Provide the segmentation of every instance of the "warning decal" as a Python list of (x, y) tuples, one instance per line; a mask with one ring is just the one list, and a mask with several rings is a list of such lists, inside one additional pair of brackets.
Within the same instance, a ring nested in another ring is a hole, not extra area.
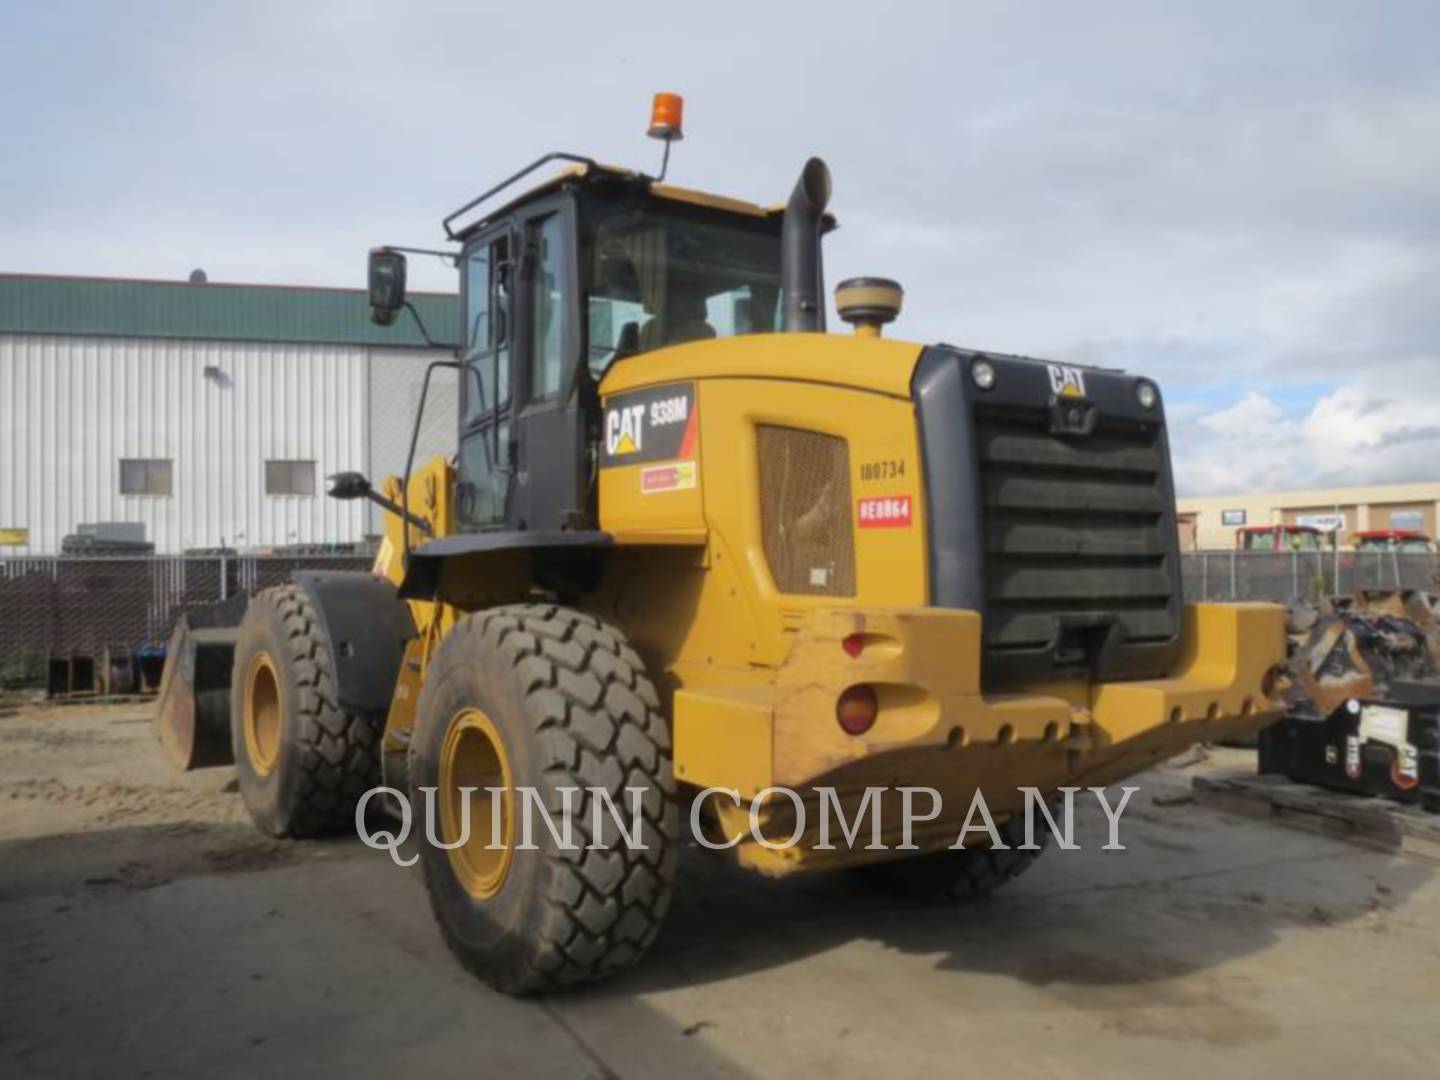
[(696, 485), (697, 471), (695, 461), (684, 461), (671, 464), (649, 467), (641, 471), (641, 494), (653, 494), (663, 492), (693, 489)]

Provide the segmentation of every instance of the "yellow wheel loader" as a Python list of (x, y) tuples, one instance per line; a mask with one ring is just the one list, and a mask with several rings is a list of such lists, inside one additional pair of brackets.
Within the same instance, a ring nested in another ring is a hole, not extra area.
[[(460, 279), (463, 324), (453, 363), (459, 374), (458, 454), (373, 486), (357, 473), (331, 478), (331, 495), (383, 505), (387, 532), (372, 573), (315, 573), (182, 622), (173, 639), (156, 723), (182, 766), (235, 762), (241, 795), (261, 830), (295, 838), (355, 828), (357, 803), (378, 784), (406, 794), (418, 814), (430, 792), (435, 840), (417, 846), (436, 920), (457, 957), (489, 984), (511, 993), (541, 992), (607, 975), (637, 960), (655, 939), (669, 902), (682, 837), (766, 875), (855, 867), (901, 885), (973, 897), (1016, 875), (1034, 856), (1017, 835), (1025, 794), (1114, 783), (1198, 742), (1251, 734), (1281, 714), (1275, 683), (1286, 655), (1282, 608), (1267, 604), (1184, 604), (1164, 408), (1155, 383), (1121, 372), (883, 337), (900, 308), (900, 286), (879, 278), (839, 286), (836, 307), (854, 333), (826, 333), (820, 239), (831, 227), (829, 170), (812, 158), (783, 207), (696, 192), (566, 153), (545, 156), (444, 220)], [(380, 247), (369, 264), (371, 316), (384, 325), (405, 311), (405, 253)], [(978, 792), (1007, 843), (955, 844)], [(501, 192), (558, 158), (565, 170), (498, 206)], [(612, 808), (635, 828), (618, 844), (592, 842)], [(843, 840), (822, 830), (827, 808), (868, 824)], [(530, 808), (574, 821), (579, 844), (528, 818)], [(678, 136), (678, 113), (651, 130)]]

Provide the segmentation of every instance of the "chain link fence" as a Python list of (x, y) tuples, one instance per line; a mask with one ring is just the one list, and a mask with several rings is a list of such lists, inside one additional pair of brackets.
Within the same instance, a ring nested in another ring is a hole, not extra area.
[(1440, 591), (1440, 554), (1368, 551), (1364, 552), (1237, 551), (1233, 552), (1196, 552), (1182, 554), (1184, 594), (1187, 601), (1263, 600), (1283, 602), (1299, 600), (1315, 603), (1327, 596), (1347, 594), (1369, 589), (1416, 589)]
[[(370, 555), (203, 556), (161, 557), (0, 557), (0, 686), (42, 680), (50, 657), (97, 656), (109, 646), (135, 653), (166, 642), (177, 617), (186, 610), (286, 582), (297, 569), (364, 570), (373, 562)], [(1181, 556), (1186, 601), (1215, 600), (1319, 601), (1322, 597), (1370, 589), (1420, 589), (1440, 591), (1440, 554), (1390, 552), (1279, 552), (1191, 552)]]
[(374, 562), (371, 555), (284, 556), (210, 555), (165, 557), (0, 557), (0, 686), (43, 681), (50, 657), (98, 656), (107, 648), (119, 648), (133, 654), (165, 643), (179, 615), (191, 608), (217, 602), (239, 593), (249, 594), (288, 581), (296, 570), (365, 570)]

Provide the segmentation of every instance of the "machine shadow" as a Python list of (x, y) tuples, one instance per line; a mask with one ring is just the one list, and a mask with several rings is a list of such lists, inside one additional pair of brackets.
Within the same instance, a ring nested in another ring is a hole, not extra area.
[[(441, 1076), (475, 1074), (475, 1060), (499, 1076), (613, 1076), (625, 1073), (623, 1048), (593, 1037), (593, 1026), (564, 1012), (564, 998), (515, 1001), (491, 990), (456, 963), (435, 927), (416, 868), (401, 870), (351, 836), (303, 843), (271, 840), (246, 823), (178, 822), (105, 826), (0, 842), (0, 967), (13, 977), (0, 987), (0, 1075), (81, 1075), (356, 1076), (395, 1072)], [(691, 1075), (739, 1080), (752, 1074), (685, 1025), (639, 998), (623, 1002), (624, 1023), (650, 1054), (662, 1048)]]
[[(701, 985), (776, 968), (863, 939), (899, 953), (932, 959), (937, 970), (1001, 976), (1065, 996), (1066, 988), (1143, 988), (1143, 994), (1158, 994), (1157, 985), (1217, 967), (1227, 961), (1270, 949), (1290, 929), (1351, 923), (1400, 904), (1435, 871), (1403, 858), (1188, 808), (1166, 810), (1137, 795), (1125, 852), (1100, 852), (1104, 834), (1090, 828), (1095, 843), (1078, 852), (1049, 850), (1029, 872), (988, 898), (964, 904), (910, 898), (882, 890), (853, 872), (840, 871), (776, 880), (759, 878), (695, 848), (683, 852), (677, 895), (662, 935), (645, 962), (621, 980), (590, 992), (620, 994)], [(1201, 825), (1186, 825), (1185, 813), (1204, 815)]]

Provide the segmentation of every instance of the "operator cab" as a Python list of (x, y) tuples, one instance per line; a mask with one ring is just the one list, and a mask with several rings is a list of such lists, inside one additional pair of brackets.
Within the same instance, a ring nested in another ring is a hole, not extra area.
[[(703, 340), (783, 330), (824, 331), (819, 237), (835, 224), (824, 208), (829, 196), (829, 174), (822, 161), (810, 159), (788, 204), (769, 208), (669, 185), (637, 172), (604, 166), (575, 155), (552, 152), (446, 217), (443, 226), (459, 252), (430, 252), (454, 261), (460, 273), (462, 321), (455, 348), (460, 390), (455, 516), (462, 532), (528, 533), (533, 547), (562, 532), (567, 543), (596, 528), (596, 450), (600, 433), (599, 382), (612, 365), (640, 353)], [(404, 250), (378, 247), (369, 254), (371, 319), (388, 326), (406, 307)], [(477, 212), (477, 206), (556, 158), (572, 166), (500, 208)]]
[(595, 464), (587, 449), (598, 436), (598, 383), (611, 365), (635, 354), (695, 341), (777, 330), (779, 317), (781, 216), (750, 205), (667, 187), (632, 173), (584, 165), (567, 172), (458, 232), (463, 318), (457, 515), (465, 528), (568, 529), (592, 518), (588, 500)]
[(1287, 551), (1314, 552), (1322, 550), (1325, 545), (1325, 534), (1318, 529), (1310, 526), (1282, 525), (1263, 525), (1238, 529), (1236, 533), (1237, 549), (1244, 551)]
[(1396, 552), (1402, 554), (1425, 554), (1433, 551), (1433, 543), (1427, 535), (1415, 530), (1387, 529), (1358, 532), (1352, 535), (1351, 541), (1356, 551), (1364, 552)]

